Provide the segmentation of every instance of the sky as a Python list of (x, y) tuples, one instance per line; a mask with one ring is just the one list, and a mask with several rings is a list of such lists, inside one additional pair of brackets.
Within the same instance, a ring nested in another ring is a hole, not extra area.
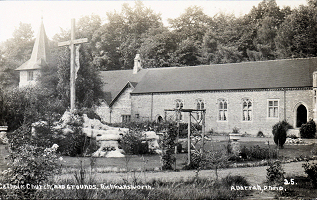
[[(47, 35), (50, 40), (55, 34), (60, 32), (60, 28), (66, 29), (70, 29), (71, 18), (75, 18), (77, 21), (80, 17), (88, 15), (95, 14), (100, 16), (105, 23), (106, 19), (106, 13), (116, 10), (117, 12), (121, 11), (122, 4), (126, 2), (132, 7), (134, 6), (134, 1), (124, 1), (120, 0), (104, 1), (56, 1), (0, 1), (0, 43), (12, 37), (13, 31), (18, 27), (20, 22), (31, 24), (35, 36), (36, 36), (41, 20), (41, 16), (43, 16), (44, 24)], [(257, 6), (262, 0), (246, 0), (242, 1), (238, 0), (225, 1), (209, 0), (201, 0), (189, 1), (179, 0), (175, 1), (169, 0), (158, 1), (150, 0), (142, 1), (146, 7), (151, 8), (156, 13), (160, 13), (164, 24), (167, 25), (167, 18), (175, 18), (181, 15), (187, 7), (195, 5), (202, 7), (206, 15), (213, 16), (220, 12), (229, 14), (233, 14), (238, 17), (247, 13), (251, 10), (253, 6)], [(276, 0), (277, 4), (282, 8), (284, 6), (291, 6), (291, 9), (303, 4), (306, 5), (306, 0)]]

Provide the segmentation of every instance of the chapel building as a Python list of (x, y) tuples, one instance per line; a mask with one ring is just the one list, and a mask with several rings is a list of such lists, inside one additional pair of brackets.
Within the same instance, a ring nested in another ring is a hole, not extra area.
[(40, 27), (33, 48), (31, 56), (31, 58), (16, 69), (14, 70), (19, 71), (20, 76), (18, 77), (20, 78), (19, 83), (19, 87), (32, 86), (36, 85), (37, 79), (41, 74), (41, 71), (42, 67), (47, 66), (48, 62), (47, 64), (49, 53), (49, 49), (48, 40), (44, 27), (43, 20), (42, 18)]
[[(206, 109), (206, 131), (231, 132), (233, 128), (239, 128), (241, 133), (246, 133), (254, 135), (261, 131), (266, 135), (272, 135), (272, 126), (279, 121), (285, 120), (292, 125), (297, 133), (300, 126), (310, 119), (317, 120), (316, 103), (317, 77), (317, 58), (308, 58), (262, 61), (195, 66), (142, 69), (139, 54), (135, 59), (135, 65), (133, 70), (101, 71), (101, 76), (104, 83), (103, 88), (105, 99), (96, 111), (106, 123), (117, 123), (133, 121), (156, 121), (167, 120), (165, 109)], [(184, 113), (180, 118), (181, 122), (188, 123), (188, 115)]]

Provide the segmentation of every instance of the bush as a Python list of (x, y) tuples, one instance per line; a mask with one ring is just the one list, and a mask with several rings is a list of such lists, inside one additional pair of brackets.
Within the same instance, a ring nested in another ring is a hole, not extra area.
[(315, 123), (312, 119), (310, 120), (305, 124), (303, 124), (300, 128), (300, 132), (301, 138), (315, 138), (316, 130), (316, 125)]
[(272, 128), (272, 133), (274, 137), (274, 142), (281, 148), (283, 148), (283, 146), (286, 140), (286, 136), (287, 130), (291, 128), (292, 126), (288, 123), (286, 121), (282, 121), (275, 124)]
[(265, 137), (265, 136), (262, 131), (260, 131), (257, 133), (257, 137)]
[(267, 168), (267, 182), (271, 184), (275, 184), (279, 185), (283, 183), (284, 181), (284, 175), (285, 173), (281, 165), (281, 162), (279, 161), (274, 161), (276, 162), (269, 163), (269, 168)]
[(230, 160), (240, 160), (240, 159), (253, 161), (254, 160), (260, 160), (273, 158), (277, 158), (277, 151), (278, 150), (269, 148), (261, 147), (259, 145), (253, 146), (252, 146), (249, 148), (245, 146), (244, 145), (241, 149), (240, 156), (239, 158), (235, 157), (230, 157)]
[(162, 140), (161, 139), (162, 154), (161, 158), (162, 162), (162, 169), (165, 170), (172, 170), (173, 168), (174, 162), (175, 164), (176, 159), (173, 154), (174, 154), (174, 150), (176, 143), (175, 145), (175, 140), (177, 136), (177, 131), (176, 126), (174, 126), (171, 124), (170, 124), (167, 130), (169, 131), (165, 132), (164, 132)]
[(141, 132), (132, 130), (128, 133), (122, 136), (122, 138), (119, 143), (122, 149), (124, 150), (125, 154), (134, 154), (132, 155), (148, 154), (149, 152), (148, 144), (147, 142), (143, 142), (142, 139), (143, 136)]
[(303, 167), (305, 172), (308, 176), (308, 177), (310, 180), (314, 188), (317, 188), (317, 163), (307, 163), (309, 162), (305, 163), (304, 162)]
[(26, 187), (27, 183), (28, 184), (36, 186), (37, 185), (45, 184), (49, 177), (57, 173), (59, 168), (56, 152), (58, 145), (54, 144), (51, 148), (36, 147), (28, 144), (25, 144), (20, 146), (13, 151), (10, 152), (9, 159), (9, 164), (10, 168), (4, 172), (8, 183), (14, 185), (21, 187), (12, 191), (8, 191), (7, 196), (9, 198), (28, 199), (32, 198), (37, 189)]

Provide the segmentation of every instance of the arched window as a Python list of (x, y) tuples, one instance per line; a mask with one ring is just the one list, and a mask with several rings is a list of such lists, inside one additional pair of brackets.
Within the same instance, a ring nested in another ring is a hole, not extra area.
[(228, 105), (227, 100), (223, 99), (219, 99), (218, 102), (218, 120), (221, 121), (227, 121), (228, 117)]
[(252, 121), (252, 100), (247, 98), (246, 98), (242, 100), (243, 102), (243, 106), (242, 104), (243, 110), (243, 115), (242, 120), (245, 121)]
[[(183, 100), (179, 99), (176, 99), (175, 102), (175, 108), (178, 109), (182, 109), (184, 107), (184, 103)], [(182, 113), (180, 112), (178, 112), (176, 118), (178, 120), (182, 120)]]
[[(205, 104), (203, 100), (201, 99), (197, 99), (196, 102), (196, 108), (197, 110), (201, 110), (205, 108)], [(202, 113), (198, 111), (197, 114), (197, 120), (200, 120), (202, 116)]]

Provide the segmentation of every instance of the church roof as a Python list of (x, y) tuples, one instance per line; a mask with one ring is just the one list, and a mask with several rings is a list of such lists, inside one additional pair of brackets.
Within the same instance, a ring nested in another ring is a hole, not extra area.
[(129, 81), (131, 83), (133, 87), (136, 87), (148, 70), (147, 69), (143, 69), (136, 74), (133, 74), (133, 70), (126, 70), (106, 71), (101, 71), (100, 74), (101, 78), (103, 82), (103, 87), (102, 89), (104, 93), (105, 97), (105, 101), (106, 101), (108, 105), (112, 105), (121, 93), (121, 91), (125, 89)]
[(44, 27), (43, 21), (42, 19), (38, 34), (35, 41), (32, 52), (31, 57), (29, 60), (16, 69), (17, 71), (28, 70), (40, 69), (43, 66), (47, 65), (48, 53), (48, 40)]
[(132, 94), (153, 93), (178, 92), (197, 91), (207, 91), (230, 90), (253, 89), (291, 88), (300, 87), (312, 87), (312, 74), (317, 68), (317, 58), (305, 58), (303, 59), (291, 59), (264, 61), (209, 65), (199, 66), (180, 67), (160, 68), (149, 69), (147, 73), (134, 89)]

